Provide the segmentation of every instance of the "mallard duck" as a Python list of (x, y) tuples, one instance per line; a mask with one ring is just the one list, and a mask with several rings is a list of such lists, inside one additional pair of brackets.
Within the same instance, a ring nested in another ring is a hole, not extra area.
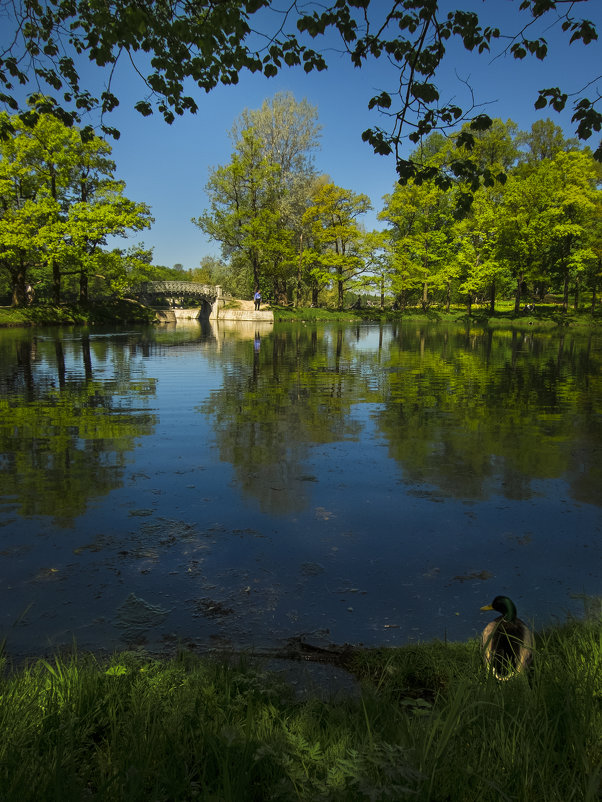
[(517, 617), (516, 607), (510, 598), (503, 596), (496, 596), (491, 604), (481, 607), (481, 611), (494, 610), (503, 614), (486, 626), (482, 632), (481, 641), (485, 663), (498, 680), (507, 680), (525, 670), (531, 661), (534, 641), (532, 633), (528, 626)]

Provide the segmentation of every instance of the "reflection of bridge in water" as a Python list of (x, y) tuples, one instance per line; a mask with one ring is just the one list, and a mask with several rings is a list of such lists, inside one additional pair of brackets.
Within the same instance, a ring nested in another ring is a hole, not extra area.
[[(167, 322), (179, 318), (194, 318), (203, 317), (211, 319), (218, 317), (218, 308), (231, 296), (225, 296), (222, 292), (221, 286), (204, 284), (186, 281), (170, 281), (146, 282), (130, 290), (130, 295), (136, 295), (141, 302), (157, 309), (157, 317)], [(172, 310), (171, 315), (167, 310)]]

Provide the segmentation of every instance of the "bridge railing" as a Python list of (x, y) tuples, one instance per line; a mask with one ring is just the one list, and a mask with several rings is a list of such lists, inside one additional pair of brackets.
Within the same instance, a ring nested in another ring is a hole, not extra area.
[(222, 293), (221, 286), (217, 285), (200, 284), (195, 282), (179, 281), (167, 280), (169, 281), (157, 281), (145, 282), (133, 288), (129, 288), (129, 292), (138, 295), (191, 295), (202, 296), (208, 298), (217, 298), (222, 297)]

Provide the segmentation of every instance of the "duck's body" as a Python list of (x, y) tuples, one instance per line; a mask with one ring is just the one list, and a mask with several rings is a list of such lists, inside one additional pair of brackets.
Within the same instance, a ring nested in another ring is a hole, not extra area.
[(497, 596), (490, 605), (484, 606), (480, 610), (495, 610), (503, 614), (488, 624), (482, 632), (481, 643), (485, 664), (498, 680), (506, 680), (525, 670), (532, 660), (532, 653), (534, 642), (532, 633), (528, 626), (516, 616), (516, 607), (508, 597), (502, 596)]

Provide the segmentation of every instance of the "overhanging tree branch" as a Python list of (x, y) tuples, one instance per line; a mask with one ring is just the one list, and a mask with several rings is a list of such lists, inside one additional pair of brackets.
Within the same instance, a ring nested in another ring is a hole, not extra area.
[[(441, 105), (435, 76), (445, 61), (447, 41), (458, 38), (468, 51), (489, 52), (493, 40), (508, 40), (504, 51), (519, 59), (532, 55), (539, 59), (549, 58), (548, 44), (541, 32), (532, 31), (535, 24), (560, 25), (569, 42), (592, 46), (599, 37), (592, 21), (574, 16), (575, 10), (594, 0), (517, 0), (517, 32), (481, 25), (478, 14), (455, 9), (442, 18), (439, 0), (341, 0), (326, 6), (314, 1), (300, 6), (287, 0), (220, 0), (140, 0), (135, 5), (127, 0), (107, 0), (104, 4), (78, 0), (46, 0), (16, 0), (3, 6), (10, 38), (0, 58), (0, 101), (13, 110), (19, 107), (17, 83), (45, 96), (45, 109), (71, 125), (99, 114), (101, 131), (117, 136), (117, 130), (104, 124), (104, 118), (120, 101), (112, 86), (112, 72), (125, 51), (149, 94), (135, 103), (135, 108), (145, 116), (158, 111), (168, 123), (184, 113), (198, 111), (197, 99), (185, 93), (185, 83), (190, 80), (206, 93), (219, 84), (236, 84), (242, 70), (273, 76), (286, 67), (301, 66), (307, 72), (326, 69), (333, 35), (337, 36), (355, 68), (382, 57), (398, 72), (397, 109), (391, 94), (382, 90), (367, 103), (393, 120), (390, 131), (374, 126), (362, 134), (378, 154), (395, 154), (400, 181), (426, 176), (420, 166), (401, 156), (406, 139), (414, 144), (434, 130), (445, 131), (472, 116), (475, 107), (464, 109), (452, 102)], [(570, 97), (573, 102), (573, 122), (578, 136), (585, 140), (601, 129), (600, 96), (594, 79), (587, 82), (590, 96), (555, 87), (541, 89), (534, 107), (561, 110)], [(82, 58), (108, 70), (107, 84), (99, 99), (79, 84)], [(24, 119), (33, 125), (40, 110), (22, 109)], [(489, 118), (483, 114), (474, 117), (477, 131)], [(498, 6), (497, 0), (484, 0), (494, 15)], [(602, 161), (602, 147), (595, 154)], [(322, 49), (311, 46), (322, 41)], [(83, 135), (92, 136), (91, 127)]]

